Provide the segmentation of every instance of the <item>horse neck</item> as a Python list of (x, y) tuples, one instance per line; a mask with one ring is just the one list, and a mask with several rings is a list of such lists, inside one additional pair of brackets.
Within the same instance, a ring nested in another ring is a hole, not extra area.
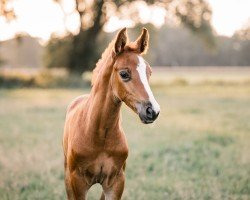
[[(89, 116), (90, 121), (89, 122), (91, 125), (92, 133), (96, 133), (102, 138), (107, 136), (105, 135), (108, 130), (112, 130), (119, 127), (120, 123), (120, 114), (121, 102), (116, 100), (116, 99), (112, 91), (111, 82), (111, 76), (112, 72), (105, 71), (102, 76), (101, 73), (92, 88), (90, 95), (89, 104)], [(92, 130), (95, 129), (94, 131)]]

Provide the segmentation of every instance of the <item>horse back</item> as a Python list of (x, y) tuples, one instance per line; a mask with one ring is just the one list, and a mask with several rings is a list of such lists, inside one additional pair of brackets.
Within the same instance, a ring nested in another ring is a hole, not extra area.
[(85, 94), (87, 95), (83, 95), (79, 96), (72, 101), (67, 108), (67, 112), (66, 116), (67, 115), (72, 111), (75, 109), (77, 109), (78, 106), (86, 101), (89, 96), (89, 94)]

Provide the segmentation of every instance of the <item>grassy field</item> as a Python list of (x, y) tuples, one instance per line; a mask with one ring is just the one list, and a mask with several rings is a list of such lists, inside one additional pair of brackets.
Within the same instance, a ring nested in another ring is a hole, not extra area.
[[(130, 155), (127, 163), (126, 178), (126, 188), (123, 196), (124, 200), (131, 200), (200, 199), (250, 199), (250, 84), (175, 84), (166, 85), (162, 84), (153, 88), (155, 95), (161, 106), (161, 114), (155, 124), (149, 125), (142, 125), (138, 117), (123, 105), (123, 124), (127, 137), (130, 149)], [(65, 199), (62, 148), (61, 143), (66, 105), (75, 97), (88, 91), (88, 89), (14, 89), (10, 90), (0, 89), (0, 200)], [(100, 195), (100, 187), (97, 185), (90, 189), (89, 199), (97, 199)]]

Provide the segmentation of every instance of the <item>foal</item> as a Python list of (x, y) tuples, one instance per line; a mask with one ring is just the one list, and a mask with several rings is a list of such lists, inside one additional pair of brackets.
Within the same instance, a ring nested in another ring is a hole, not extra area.
[(68, 199), (81, 200), (86, 198), (87, 191), (93, 184), (98, 183), (102, 185), (103, 191), (101, 199), (107, 199), (112, 200), (121, 199), (124, 187), (125, 177), (124, 173), (125, 169), (125, 164), (128, 154), (128, 147), (126, 139), (121, 126), (120, 113), (120, 109), (123, 102), (139, 115), (142, 122), (146, 124), (151, 123), (156, 119), (160, 111), (159, 105), (156, 101), (149, 86), (148, 81), (151, 71), (149, 64), (140, 55), (145, 53), (148, 47), (148, 41), (149, 37), (147, 29), (143, 29), (141, 34), (135, 42), (128, 42), (126, 28), (124, 28), (118, 34), (116, 38), (112, 41), (99, 60), (93, 73), (91, 94), (78, 97), (68, 106), (64, 131), (63, 146), (65, 158), (65, 182)]

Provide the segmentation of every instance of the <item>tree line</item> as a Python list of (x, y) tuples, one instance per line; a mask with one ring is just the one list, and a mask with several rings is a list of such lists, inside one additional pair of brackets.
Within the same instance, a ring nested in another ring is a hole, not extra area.
[[(102, 0), (94, 1), (72, 0), (75, 6), (75, 10), (78, 14), (80, 23), (79, 31), (76, 35), (69, 33), (62, 38), (52, 38), (47, 47), (46, 50), (45, 62), (48, 67), (54, 67), (59, 66), (66, 67), (71, 72), (82, 72), (93, 68), (100, 55), (100, 46), (99, 41), (103, 31), (103, 27), (114, 14), (121, 19), (131, 19), (135, 24), (139, 24), (141, 21), (138, 9), (135, 9), (137, 1), (131, 0), (127, 1), (121, 0)], [(212, 12), (208, 3), (204, 0), (154, 0), (145, 0), (144, 3), (149, 6), (152, 5), (158, 6), (166, 10), (166, 11), (173, 19), (177, 23), (182, 24), (193, 33), (201, 37), (205, 42), (211, 46), (214, 46), (213, 37), (213, 30), (211, 26), (211, 18)], [(12, 2), (14, 0), (5, 0), (1, 2), (1, 6), (0, 15), (5, 17), (8, 20), (12, 20), (16, 17)], [(54, 0), (60, 7), (65, 16), (65, 20), (68, 17), (64, 7), (62, 0)]]

